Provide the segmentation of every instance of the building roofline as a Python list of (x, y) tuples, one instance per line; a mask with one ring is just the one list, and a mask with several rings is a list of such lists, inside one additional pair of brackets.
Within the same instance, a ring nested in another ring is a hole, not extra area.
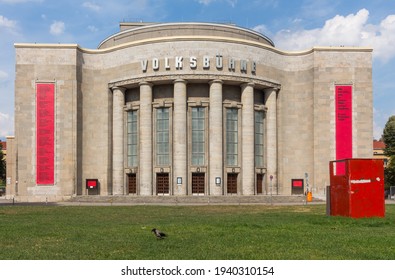
[(207, 41), (228, 42), (239, 43), (257, 47), (269, 50), (281, 55), (288, 56), (297, 56), (310, 54), (317, 51), (328, 52), (342, 51), (343, 52), (371, 52), (374, 50), (370, 47), (332, 47), (318, 46), (299, 51), (286, 51), (278, 49), (262, 43), (249, 40), (225, 37), (209, 36), (172, 36), (168, 37), (154, 38), (130, 42), (103, 49), (92, 49), (84, 48), (77, 44), (64, 44), (42, 43), (15, 43), (14, 48), (37, 48), (60, 49), (75, 49), (88, 54), (102, 54), (130, 47), (149, 44), (176, 41)]
[(151, 23), (141, 26), (124, 30), (114, 34), (101, 41), (97, 48), (100, 49), (101, 46), (106, 42), (116, 37), (117, 36), (125, 34), (136, 31), (158, 27), (174, 26), (181, 25), (179, 26), (192, 25), (197, 25), (214, 26), (230, 28), (253, 34), (262, 38), (268, 42), (272, 47), (276, 47), (273, 41), (267, 36), (261, 33), (254, 30), (230, 24), (211, 23), (205, 22), (174, 22), (172, 23), (155, 23), (151, 24)]

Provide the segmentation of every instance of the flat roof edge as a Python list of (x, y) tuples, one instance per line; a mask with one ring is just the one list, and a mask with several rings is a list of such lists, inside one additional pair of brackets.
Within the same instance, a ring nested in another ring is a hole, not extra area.
[(77, 44), (64, 44), (46, 43), (14, 43), (14, 47), (17, 48), (53, 48), (66, 49), (64, 48), (73, 49), (81, 49), (81, 47)]

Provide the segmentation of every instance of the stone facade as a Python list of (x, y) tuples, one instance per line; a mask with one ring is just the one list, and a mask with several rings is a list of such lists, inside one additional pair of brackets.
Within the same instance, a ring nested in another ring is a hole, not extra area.
[[(11, 156), (9, 151), (7, 158), (15, 170), (11, 185), (7, 187), (7, 195), (30, 201), (48, 199), (56, 201), (79, 195), (132, 195), (149, 196), (161, 194), (178, 196), (193, 195), (264, 195), (268, 194), (291, 195), (291, 179), (307, 179), (314, 193), (322, 193), (329, 182), (328, 162), (336, 158), (335, 119), (335, 85), (352, 85), (352, 157), (372, 157), (372, 50), (367, 48), (322, 47), (300, 52), (285, 52), (277, 49), (269, 38), (250, 30), (229, 25), (192, 23), (156, 24), (121, 24), (121, 31), (103, 41), (96, 50), (82, 48), (78, 45), (16, 44), (15, 121), (15, 137)], [(36, 181), (38, 149), (36, 135), (37, 131), (36, 86), (42, 83), (55, 84), (54, 166), (55, 180), (51, 185), (37, 185)], [(99, 188), (85, 189), (85, 181), (98, 178)], [(257, 116), (262, 116), (263, 134), (257, 133)], [(258, 156), (259, 142), (264, 152)], [(202, 127), (192, 132), (195, 123)], [(263, 161), (256, 161), (260, 155)]]

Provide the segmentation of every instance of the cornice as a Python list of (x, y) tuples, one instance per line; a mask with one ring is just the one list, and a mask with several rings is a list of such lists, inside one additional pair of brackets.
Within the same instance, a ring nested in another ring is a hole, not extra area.
[(56, 49), (75, 49), (87, 54), (104, 54), (132, 47), (170, 42), (178, 42), (182, 41), (186, 42), (190, 41), (199, 42), (207, 41), (225, 43), (231, 43), (251, 46), (266, 50), (285, 56), (298, 56), (310, 54), (314, 52), (371, 52), (374, 50), (369, 47), (331, 47), (317, 46), (310, 49), (299, 51), (285, 51), (266, 45), (266, 44), (253, 41), (235, 38), (212, 36), (171, 36), (167, 37), (153, 38), (131, 42), (104, 49), (89, 49), (80, 47), (78, 44), (59, 44), (15, 43), (14, 48), (33, 48)]

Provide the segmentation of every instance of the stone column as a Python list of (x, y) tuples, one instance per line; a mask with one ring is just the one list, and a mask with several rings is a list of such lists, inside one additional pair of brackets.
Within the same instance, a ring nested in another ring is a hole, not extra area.
[[(277, 191), (277, 159), (277, 97), (277, 90), (273, 88), (264, 90), (266, 103), (265, 104), (267, 108), (266, 121), (266, 141), (267, 149), (266, 147), (267, 155), (267, 166), (266, 183), (269, 189), (268, 188), (269, 193), (271, 192), (276, 195)], [(270, 176), (273, 176), (272, 187), (270, 181)]]
[[(210, 83), (209, 102), (210, 100), (209, 123), (209, 189), (210, 187), (209, 194), (212, 195), (223, 195), (223, 184), (224, 180), (223, 175), (223, 116), (222, 83), (224, 83), (220, 80), (215, 80)], [(218, 176), (221, 181), (221, 185), (216, 184), (215, 180)]]
[(112, 195), (124, 195), (124, 116), (125, 94), (125, 89), (120, 87), (112, 87), (113, 97), (113, 128), (112, 143), (113, 147), (112, 151), (113, 155), (113, 163), (112, 186)]
[[(173, 174), (173, 183), (175, 187), (173, 189), (173, 195), (186, 195), (187, 191), (186, 187), (188, 182), (187, 177), (187, 81), (180, 79), (174, 80), (174, 105), (173, 128)], [(177, 184), (177, 178), (181, 178), (183, 184)]]
[(254, 169), (255, 165), (254, 142), (254, 83), (246, 83), (241, 86), (242, 115), (242, 135), (241, 139), (242, 143), (242, 195), (255, 195), (255, 171)]
[(143, 81), (140, 85), (140, 113), (139, 126), (140, 140), (139, 138), (140, 148), (139, 160), (140, 166), (139, 171), (140, 195), (145, 196), (153, 195), (153, 181), (152, 177), (153, 172), (152, 151), (153, 153), (152, 144), (153, 135), (152, 128), (152, 84)]

